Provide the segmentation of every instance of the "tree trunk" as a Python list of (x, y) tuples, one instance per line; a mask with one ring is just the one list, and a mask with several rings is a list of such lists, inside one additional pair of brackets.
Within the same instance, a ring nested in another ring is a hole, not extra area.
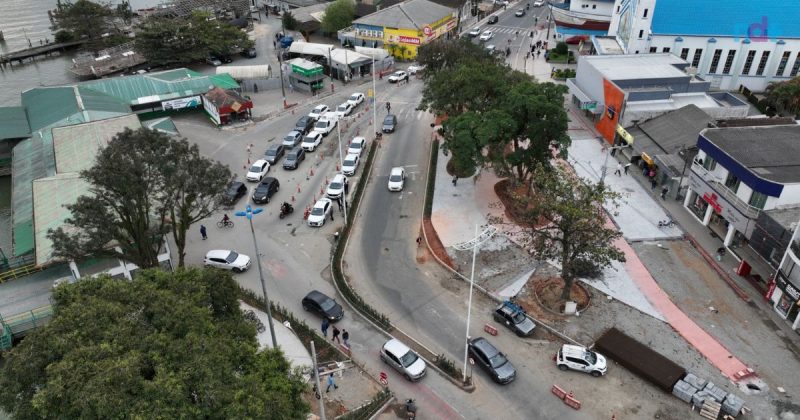
[(571, 298), (570, 297), (571, 288), (574, 282), (574, 278), (570, 275), (571, 276), (562, 276), (562, 278), (564, 282), (564, 287), (561, 294), (561, 299), (567, 301)]

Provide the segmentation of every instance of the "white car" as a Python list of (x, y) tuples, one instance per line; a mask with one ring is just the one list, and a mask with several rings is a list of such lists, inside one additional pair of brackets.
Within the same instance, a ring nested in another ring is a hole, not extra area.
[(480, 36), (479, 40), (482, 41), (486, 41), (490, 40), (493, 36), (493, 32), (490, 30), (486, 30), (488, 31), (484, 31)]
[(501, 6), (507, 6), (509, 5), (509, 1), (507, 0), (495, 0), (494, 3), (495, 4)]
[(422, 72), (424, 70), (425, 66), (421, 65), (412, 65), (407, 68), (407, 70), (408, 74), (415, 75), (418, 73)]
[(486, 45), (485, 49), (489, 54), (493, 54), (496, 50), (496, 48), (494, 45), (490, 44), (491, 45)]
[(353, 154), (348, 154), (345, 158), (342, 165), (342, 171), (345, 175), (350, 176), (354, 175), (359, 163), (359, 155)]
[(480, 27), (476, 27), (472, 29), (471, 29), (468, 34), (471, 37), (476, 37), (480, 35), (481, 33), (481, 29)]
[(348, 181), (347, 177), (342, 174), (336, 174), (328, 186), (326, 192), (326, 196), (332, 199), (336, 199), (345, 195), (349, 189), (348, 186)]
[(264, 176), (269, 172), (270, 165), (267, 161), (263, 159), (259, 159), (253, 163), (247, 173), (246, 178), (248, 181), (257, 182), (261, 181)]
[(307, 220), (307, 225), (314, 227), (320, 227), (324, 225), (327, 217), (332, 209), (332, 201), (327, 198), (320, 198), (315, 204), (311, 210)]
[(324, 117), (319, 119), (314, 127), (313, 132), (320, 132), (323, 136), (327, 136), (336, 126), (338, 122), (338, 119), (334, 117), (332, 118), (328, 118), (328, 114)]
[(329, 111), (329, 107), (328, 106), (323, 104), (324, 105), (319, 105), (314, 108), (308, 115), (310, 117), (315, 119), (319, 119), (322, 115)]
[(323, 136), (320, 132), (316, 131), (312, 131), (311, 133), (305, 136), (301, 144), (301, 147), (308, 152), (312, 152), (321, 144)]
[(388, 81), (391, 83), (396, 83), (403, 80), (407, 81), (410, 79), (409, 78), (408, 74), (404, 71), (396, 71), (389, 76)]
[(251, 261), (250, 257), (231, 250), (212, 250), (207, 252), (204, 261), (204, 265), (229, 270), (238, 273), (245, 271), (250, 267)]
[(534, 7), (540, 7), (544, 5), (544, 1), (540, 0), (535, 0), (533, 4)]
[(363, 137), (356, 137), (351, 140), (346, 153), (348, 154), (355, 154), (360, 156), (366, 145), (366, 139)]
[(363, 102), (365, 98), (363, 93), (357, 92), (351, 95), (348, 99), (348, 103), (352, 104), (353, 108), (357, 106)]
[(595, 377), (601, 376), (607, 374), (607, 362), (605, 357), (586, 348), (581, 346), (564, 344), (557, 354), (556, 359), (557, 367), (563, 371), (570, 369), (588, 373)]
[(383, 362), (388, 364), (404, 376), (408, 380), (413, 381), (417, 381), (423, 378), (426, 373), (426, 365), (423, 359), (419, 357), (416, 353), (403, 343), (396, 339), (389, 339), (383, 346), (380, 352), (380, 357)]
[(406, 177), (404, 168), (400, 167), (396, 167), (391, 169), (388, 181), (388, 191), (402, 191), (404, 187), (404, 181)]
[(349, 102), (349, 99), (348, 101), (341, 104), (337, 107), (336, 112), (339, 118), (342, 118), (348, 116), (353, 111), (354, 107), (354, 105)]

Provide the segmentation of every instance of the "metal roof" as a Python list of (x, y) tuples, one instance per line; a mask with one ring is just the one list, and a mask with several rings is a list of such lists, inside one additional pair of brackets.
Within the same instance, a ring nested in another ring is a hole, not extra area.
[(354, 20), (353, 24), (361, 24), (379, 26), (402, 29), (413, 29), (422, 30), (424, 26), (431, 24), (453, 14), (456, 10), (427, 0), (407, 0), (407, 1), (393, 5), (364, 17)]
[(15, 107), (0, 107), (0, 127), (3, 127), (0, 131), (0, 140), (22, 138), (26, 138), (30, 136), (30, 128), (24, 107), (17, 106)]
[(76, 172), (90, 168), (94, 163), (97, 153), (110, 142), (113, 137), (127, 128), (134, 129), (142, 127), (136, 114), (129, 114), (124, 116), (108, 119), (96, 122), (53, 128), (52, 134), (56, 169), (56, 173), (61, 174)]
[(52, 242), (46, 237), (49, 230), (64, 226), (64, 221), (70, 216), (70, 212), (64, 206), (74, 203), (81, 196), (89, 193), (89, 184), (80, 178), (79, 173), (69, 173), (67, 174), (58, 174), (52, 177), (38, 179), (33, 181), (34, 229), (36, 264), (41, 265), (46, 263), (52, 258)]
[[(677, 153), (683, 147), (695, 146), (700, 132), (709, 126), (707, 125), (715, 120), (701, 109), (694, 105), (689, 105), (648, 120), (626, 130), (635, 138), (633, 147), (642, 146), (642, 150), (651, 155)], [(652, 145), (652, 147), (644, 147), (645, 144)]]
[(744, 127), (728, 128), (711, 128), (704, 131), (703, 136), (726, 154), (761, 178), (783, 184), (800, 182), (800, 124), (780, 126)]
[(170, 117), (164, 117), (140, 122), (144, 125), (144, 126), (152, 130), (158, 131), (170, 135), (179, 135), (179, 132), (173, 121)]
[(79, 86), (68, 86), (64, 87), (40, 87), (31, 89), (22, 93), (22, 106), (26, 108), (31, 131), (36, 131), (46, 128), (100, 120), (124, 114), (131, 113), (130, 107), (115, 97), (98, 91)]
[(683, 0), (658, 0), (653, 13), (651, 30), (655, 35), (722, 36), (761, 41), (765, 38), (771, 39), (800, 38), (800, 27), (797, 23), (797, 17), (800, 13), (800, 2), (793, 0), (754, 1), (750, 0), (726, 0), (723, 4), (717, 0), (697, 0), (690, 2)]
[(240, 80), (247, 79), (266, 79), (270, 77), (272, 72), (269, 64), (264, 64), (262, 65), (238, 66), (220, 66), (215, 69), (217, 75), (222, 74), (229, 74), (232, 78)]
[(689, 79), (689, 75), (675, 65), (688, 65), (687, 61), (669, 53), (659, 53), (657, 54), (602, 55), (588, 56), (581, 56), (579, 60), (584, 61), (592, 66), (606, 78), (611, 81), (624, 80), (644, 80), (658, 78), (682, 78)]
[(44, 177), (55, 175), (54, 151), (52, 145), (51, 130), (43, 130), (33, 134), (31, 138), (18, 143), (12, 150), (12, 205), (13, 227), (13, 252), (15, 256), (23, 255), (32, 251), (34, 246), (33, 217), (32, 198), (33, 180)]

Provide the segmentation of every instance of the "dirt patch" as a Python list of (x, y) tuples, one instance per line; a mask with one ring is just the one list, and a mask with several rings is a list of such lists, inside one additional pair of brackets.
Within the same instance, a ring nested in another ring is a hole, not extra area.
[[(326, 416), (339, 416), (344, 414), (348, 411), (344, 404), (340, 401), (335, 399), (330, 399), (326, 397), (324, 400)], [(313, 390), (303, 393), (302, 398), (311, 406), (314, 413), (318, 413), (319, 401), (314, 394)], [(323, 392), (326, 385), (322, 382)]]
[[(554, 314), (562, 314), (566, 303), (561, 297), (564, 286), (564, 282), (562, 278), (558, 277), (551, 277), (534, 281), (532, 285), (536, 301), (542, 308)], [(577, 311), (582, 312), (588, 308), (591, 301), (590, 293), (579, 282), (574, 282), (570, 291), (570, 300), (577, 303)]]
[(447, 252), (429, 218), (425, 217), (423, 220), (423, 228), (425, 231), (425, 237), (427, 238), (428, 246), (433, 254), (434, 254), (445, 264), (452, 269), (454, 265)]
[(504, 215), (506, 219), (515, 224), (525, 228), (530, 228), (546, 224), (546, 221), (542, 219), (538, 220), (534, 223), (529, 218), (528, 213), (534, 206), (536, 202), (536, 197), (530, 194), (527, 187), (523, 185), (513, 186), (510, 180), (504, 179), (495, 184), (494, 189), (497, 196), (504, 207)]

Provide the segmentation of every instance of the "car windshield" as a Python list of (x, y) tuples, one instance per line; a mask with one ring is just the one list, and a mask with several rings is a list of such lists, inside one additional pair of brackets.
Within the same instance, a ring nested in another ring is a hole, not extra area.
[(343, 166), (354, 166), (355, 164), (355, 160), (349, 159), (348, 160), (344, 160)]
[(395, 76), (403, 76), (404, 74), (403, 72), (399, 71), (395, 73)]
[(250, 172), (260, 172), (261, 170), (261, 166), (257, 165), (252, 165), (250, 169)]
[(307, 136), (306, 138), (305, 136), (304, 142), (309, 143), (314, 143), (316, 141), (316, 137), (314, 136)]
[(275, 156), (277, 153), (277, 149), (270, 149), (266, 151), (265, 155), (268, 156)]
[(587, 350), (584, 356), (585, 360), (591, 364), (593, 365), (597, 362), (597, 358), (596, 353), (595, 353), (591, 351)]
[(503, 354), (498, 352), (495, 356), (491, 357), (489, 360), (490, 365), (494, 368), (498, 368), (502, 366), (507, 363), (507, 359), (506, 358)]
[(288, 156), (287, 154), (286, 160), (290, 160), (289, 161), (297, 159), (296, 158), (296, 154), (292, 153), (291, 152)]
[(317, 107), (313, 109), (312, 113), (319, 114), (323, 112), (325, 108), (321, 107)]
[(343, 188), (343, 184), (339, 182), (333, 182), (330, 184), (330, 188), (334, 190), (339, 190)]
[(295, 136), (291, 135), (287, 135), (284, 140), (285, 141), (289, 142), (293, 142), (295, 140)]
[(512, 317), (513, 321), (516, 323), (520, 323), (524, 322), (526, 318), (523, 312), (516, 312)]
[(233, 251), (232, 250), (226, 258), (226, 262), (231, 263), (232, 263), (238, 258), (239, 254)]
[(361, 144), (359, 143), (351, 143), (350, 148), (350, 149), (354, 149), (357, 150), (361, 148)]
[(386, 118), (385, 116), (384, 124), (391, 124), (395, 121), (394, 120), (393, 116), (387, 116)]
[(418, 357), (414, 352), (410, 351), (403, 356), (402, 356), (400, 360), (403, 367), (408, 367), (412, 365), (413, 363), (417, 361)]
[(324, 214), (324, 208), (322, 207), (316, 207), (312, 208), (311, 214), (317, 216), (325, 215)]
[(318, 122), (317, 122), (315, 126), (317, 128), (327, 128), (328, 124), (328, 121), (323, 120)]
[(358, 99), (358, 95), (350, 95), (352, 96), (348, 99), (355, 101), (359, 100)]
[(347, 108), (347, 106), (346, 105), (342, 105), (338, 107), (337, 110), (341, 112), (346, 110)]
[(398, 174), (394, 174), (390, 176), (389, 180), (392, 182), (398, 182), (402, 181), (402, 176)]
[(336, 302), (332, 299), (328, 298), (321, 302), (321, 307), (323, 311), (328, 311), (332, 310), (335, 306)]

